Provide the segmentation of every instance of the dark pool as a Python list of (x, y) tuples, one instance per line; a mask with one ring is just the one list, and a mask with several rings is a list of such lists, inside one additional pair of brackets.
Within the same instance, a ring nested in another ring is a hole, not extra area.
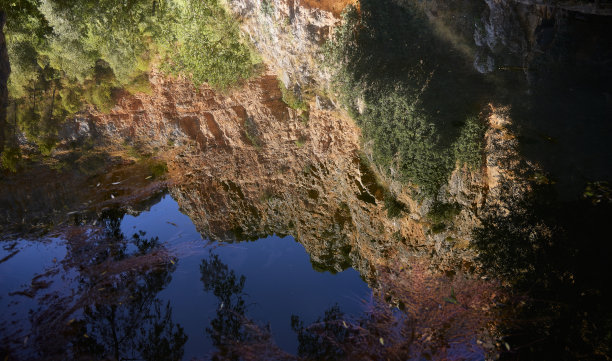
[(183, 359), (208, 359), (230, 340), (252, 339), (253, 328), (256, 334), (271, 334), (274, 343), (284, 351), (295, 355), (298, 349), (298, 338), (292, 327), (292, 316), (308, 324), (314, 322), (336, 304), (347, 317), (362, 315), (371, 297), (371, 290), (353, 268), (336, 274), (315, 271), (303, 246), (293, 238), (273, 235), (252, 242), (222, 243), (202, 239), (191, 220), (179, 210), (179, 206), (170, 195), (164, 195), (159, 202), (137, 215), (117, 214), (56, 234), (44, 239), (4, 241), (0, 254), (0, 306), (4, 311), (1, 316), (0, 333), (9, 354), (25, 359), (74, 357), (84, 355), (125, 359), (148, 359), (154, 355), (171, 358), (183, 353)]

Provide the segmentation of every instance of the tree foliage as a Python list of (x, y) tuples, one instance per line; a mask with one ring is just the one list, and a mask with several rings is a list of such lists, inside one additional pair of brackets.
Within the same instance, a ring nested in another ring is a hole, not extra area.
[(362, 128), (365, 142), (371, 145), (375, 162), (388, 170), (396, 179), (416, 185), (421, 196), (434, 196), (446, 181), (457, 162), (477, 167), (483, 139), (479, 122), (473, 115), (479, 110), (482, 88), (461, 57), (450, 52), (418, 9), (388, 1), (375, 1), (363, 0), (359, 10), (350, 6), (344, 12), (342, 25), (336, 28), (334, 35), (324, 48), (326, 62), (334, 72), (334, 81), (343, 103)]
[(227, 89), (252, 75), (256, 60), (240, 34), (236, 22), (217, 0), (133, 0), (129, 1), (107, 0), (85, 0), (76, 2), (67, 0), (16, 0), (5, 6), (8, 20), (6, 29), (8, 49), (12, 71), (8, 85), (12, 105), (7, 116), (14, 126), (16, 135), (20, 130), (31, 143), (36, 143), (40, 149), (51, 150), (57, 141), (58, 128), (64, 120), (82, 109), (85, 104), (91, 104), (102, 112), (108, 112), (114, 106), (116, 95), (122, 90), (137, 92), (148, 92), (148, 75), (153, 59), (168, 65), (166, 70), (191, 76), (196, 86), (206, 82), (219, 89)]
[(170, 6), (168, 13), (168, 21), (164, 22), (162, 29), (160, 42), (170, 60), (168, 67), (172, 72), (189, 74), (197, 86), (205, 82), (218, 89), (225, 89), (240, 82), (241, 80), (249, 78), (254, 73), (254, 65), (257, 60), (241, 37), (237, 23), (222, 6), (218, 0), (174, 0)]

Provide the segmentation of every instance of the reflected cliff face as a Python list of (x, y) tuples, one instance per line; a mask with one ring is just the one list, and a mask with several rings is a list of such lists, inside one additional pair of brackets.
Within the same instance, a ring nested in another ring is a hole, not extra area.
[(175, 201), (167, 195), (132, 216), (118, 209), (105, 211), (100, 218), (85, 220), (85, 224), (56, 230), (46, 238), (31, 241), (23, 239), (5, 241), (0, 270), (5, 277), (1, 280), (2, 291), (1, 306), (7, 310), (0, 321), (3, 336), (0, 343), (2, 354), (20, 359), (108, 358), (113, 359), (135, 358), (149, 360), (176, 360), (198, 358), (228, 359), (238, 355), (257, 360), (263, 348), (275, 350), (271, 355), (289, 355), (295, 352), (299, 340), (291, 332), (291, 316), (296, 315), (310, 321), (332, 304), (339, 304), (350, 315), (360, 315), (372, 292), (356, 271), (349, 269), (336, 274), (314, 270), (305, 249), (290, 237), (273, 236), (247, 243), (219, 243), (202, 239), (189, 218), (181, 214)]
[[(26, 169), (26, 176), (10, 175), (2, 180), (0, 232), (6, 234), (0, 259), (2, 295), (0, 303), (7, 311), (0, 321), (0, 357), (61, 359), (74, 358), (173, 360), (198, 358), (225, 359), (484, 359), (495, 349), (489, 327), (498, 324), (501, 307), (510, 303), (527, 322), (547, 318), (525, 336), (511, 336), (496, 346), (512, 358), (524, 344), (535, 354), (550, 355), (550, 349), (572, 337), (581, 353), (605, 355), (611, 337), (593, 332), (609, 326), (609, 311), (602, 306), (610, 297), (599, 281), (608, 269), (599, 233), (610, 215), (610, 189), (606, 182), (591, 182), (609, 178), (611, 88), (609, 20), (596, 11), (512, 1), (463, 1), (361, 0), (358, 26), (351, 29), (343, 74), (352, 83), (345, 100), (363, 132), (325, 96), (298, 87), (291, 102), (273, 73), (266, 73), (224, 94), (152, 71), (151, 94), (119, 94), (118, 105), (106, 115), (90, 111), (72, 133), (120, 148), (126, 144), (157, 154), (146, 161), (129, 164), (103, 151), (62, 151), (66, 161), (47, 167)], [(488, 143), (490, 154), (475, 153), (477, 169), (461, 173), (456, 164), (466, 158), (457, 149), (471, 117), (489, 121), (487, 134), (475, 134)], [(531, 295), (544, 300), (544, 306), (508, 296), (493, 282), (463, 275), (460, 270), (472, 269), (477, 250), (484, 270), (514, 284), (516, 292), (538, 285)], [(416, 202), (417, 189), (395, 179), (429, 183), (436, 204)], [(528, 163), (516, 183), (504, 184), (500, 174), (516, 170), (500, 166), (503, 157), (508, 164)], [(313, 80), (300, 70), (290, 76), (312, 85)], [(284, 26), (298, 27), (304, 12)], [(515, 199), (519, 182), (526, 194)], [(316, 42), (323, 43), (323, 32), (316, 31)], [(155, 174), (162, 161), (164, 178)], [(313, 74), (323, 80), (329, 73)]]
[[(367, 162), (367, 156), (359, 154), (359, 131), (351, 120), (337, 110), (327, 110), (314, 104), (307, 110), (295, 110), (284, 104), (277, 79), (269, 74), (253, 80), (239, 92), (228, 94), (217, 94), (205, 88), (197, 93), (187, 81), (167, 79), (155, 73), (152, 79), (154, 95), (126, 96), (109, 115), (99, 115), (97, 121), (100, 133), (108, 132), (109, 139), (132, 137), (153, 147), (160, 147), (168, 164), (168, 178), (171, 182), (170, 192), (204, 237), (216, 240), (234, 240), (255, 239), (272, 234), (292, 235), (306, 247), (317, 267), (338, 272), (352, 265), (369, 278), (371, 266), (395, 252), (386, 241), (395, 233), (399, 238), (424, 239), (423, 231), (409, 218), (394, 220), (387, 217), (386, 188), (380, 185)], [(396, 207), (398, 212), (410, 209), (406, 207)], [(392, 204), (400, 205), (401, 200)]]

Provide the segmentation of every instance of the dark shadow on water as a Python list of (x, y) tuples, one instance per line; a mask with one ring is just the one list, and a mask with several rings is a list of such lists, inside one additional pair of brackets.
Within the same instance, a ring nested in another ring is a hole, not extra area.
[(582, 200), (570, 201), (561, 200), (551, 185), (533, 185), (532, 191), (522, 197), (512, 197), (509, 188), (502, 192), (505, 207), (493, 206), (481, 226), (474, 231), (476, 245), (480, 251), (480, 258), (487, 270), (496, 276), (511, 282), (515, 303), (511, 308), (513, 313), (504, 331), (507, 336), (504, 340), (511, 348), (503, 354), (503, 359), (518, 360), (564, 360), (579, 359), (602, 360), (608, 359), (612, 342), (612, 311), (609, 306), (611, 297), (612, 267), (610, 260), (609, 230), (607, 226), (612, 215), (612, 200), (609, 186), (605, 184), (590, 185)]
[[(562, 12), (540, 25), (536, 30), (537, 42), (534, 46), (532, 58), (526, 73), (529, 81), (529, 91), (509, 92), (498, 98), (511, 106), (511, 117), (517, 131), (523, 138), (519, 142), (521, 153), (551, 174), (556, 190), (563, 199), (576, 199), (587, 181), (612, 180), (612, 149), (609, 145), (612, 137), (612, 40), (609, 35), (612, 30), (612, 17), (589, 15), (567, 12)], [(541, 39), (545, 35), (549, 37), (548, 42)]]

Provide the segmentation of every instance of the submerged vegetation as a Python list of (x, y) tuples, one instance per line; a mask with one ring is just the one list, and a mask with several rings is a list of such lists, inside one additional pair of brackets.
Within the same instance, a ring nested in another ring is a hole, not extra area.
[(5, 167), (14, 168), (14, 158), (18, 158), (18, 144), (24, 141), (16, 139), (21, 133), (44, 154), (49, 154), (58, 141), (58, 130), (65, 119), (91, 104), (101, 113), (109, 112), (122, 92), (150, 92), (148, 74), (153, 64), (162, 63), (162, 69), (175, 74), (183, 74), (190, 77), (197, 86), (205, 82), (217, 89), (224, 90), (251, 76), (258, 61), (242, 38), (236, 23), (218, 0), (172, 0), (119, 2), (115, 0), (74, 2), (59, 0), (19, 0), (9, 4), (4, 9), (7, 13), (6, 36), (11, 69), (8, 85), (10, 99), (7, 116), (9, 129), (1, 129), (7, 136), (7, 146), (10, 150), (3, 161)]

